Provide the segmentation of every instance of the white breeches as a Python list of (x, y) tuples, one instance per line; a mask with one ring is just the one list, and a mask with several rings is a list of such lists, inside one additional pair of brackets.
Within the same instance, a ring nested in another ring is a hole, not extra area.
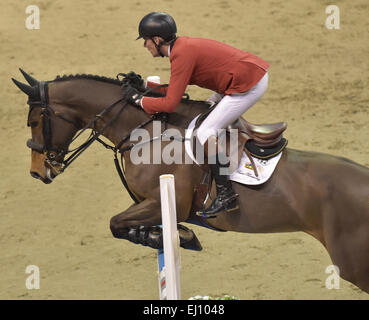
[[(228, 95), (224, 96), (212, 112), (207, 117), (200, 126), (197, 131), (197, 136), (200, 143), (204, 145), (207, 140), (210, 136), (217, 136), (218, 130), (219, 129), (225, 128), (236, 120), (259, 100), (263, 96), (267, 89), (268, 85), (268, 73), (266, 73), (260, 81), (252, 88), (246, 92)], [(218, 95), (220, 98), (219, 94), (213, 94), (210, 100)]]

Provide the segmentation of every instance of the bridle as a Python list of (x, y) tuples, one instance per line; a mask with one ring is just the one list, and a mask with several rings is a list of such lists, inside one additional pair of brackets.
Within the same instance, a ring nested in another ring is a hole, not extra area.
[(31, 139), (27, 140), (27, 146), (33, 150), (40, 153), (44, 154), (46, 158), (46, 162), (57, 172), (60, 173), (60, 169), (56, 167), (61, 167), (62, 164), (57, 161), (56, 159), (64, 157), (67, 152), (67, 150), (60, 148), (56, 148), (52, 146), (51, 118), (50, 117), (51, 113), (55, 114), (54, 110), (50, 107), (48, 101), (48, 97), (47, 82), (39, 82), (39, 94), (40, 100), (34, 100), (30, 97), (27, 103), (30, 107), (28, 117), (27, 126), (31, 126), (30, 121), (30, 115), (34, 108), (41, 107), (42, 129), (42, 133), (43, 137), (44, 145), (36, 142)]
[[(99, 131), (93, 130), (93, 131), (87, 141), (71, 151), (66, 148), (59, 148), (52, 145), (51, 113), (65, 121), (73, 124), (78, 129), (78, 125), (62, 116), (63, 115), (56, 114), (54, 110), (50, 107), (48, 99), (48, 82), (39, 82), (39, 94), (40, 100), (36, 101), (31, 99), (27, 102), (30, 107), (27, 125), (30, 126), (29, 118), (32, 111), (35, 107), (41, 107), (42, 127), (42, 132), (44, 144), (37, 143), (30, 138), (27, 142), (27, 146), (36, 152), (44, 154), (48, 165), (58, 174), (64, 172), (66, 168), (88, 148), (105, 130), (120, 114), (124, 109), (127, 103), (122, 106), (118, 114), (114, 117)], [(82, 128), (80, 132), (71, 140), (69, 144), (75, 140), (86, 130), (93, 124), (94, 128), (96, 127), (96, 121), (102, 118), (104, 114), (105, 114), (112, 110), (116, 105), (125, 99), (121, 98), (115, 102), (93, 118), (86, 126)], [(56, 159), (64, 159), (65, 155), (72, 153), (68, 158), (60, 162)]]
[[(114, 151), (115, 158), (114, 159), (115, 165), (123, 184), (134, 201), (138, 203), (137, 197), (130, 191), (124, 175), (124, 168), (122, 158), (124, 152), (133, 148), (135, 144), (130, 144), (122, 149), (122, 146), (129, 140), (132, 131), (122, 138), (120, 142), (115, 146), (110, 146), (99, 138), (105, 131), (120, 115), (128, 104), (124, 96), (106, 108), (98, 114), (81, 129), (79, 133), (74, 136), (68, 145), (75, 141), (81, 134), (92, 127), (92, 131), (88, 139), (78, 147), (72, 150), (65, 148), (59, 148), (52, 145), (51, 114), (69, 123), (71, 123), (79, 130), (79, 125), (55, 112), (49, 105), (48, 90), (48, 82), (41, 81), (39, 84), (39, 94), (40, 100), (29, 99), (27, 103), (30, 107), (28, 117), (27, 126), (30, 126), (30, 114), (35, 107), (41, 107), (43, 145), (30, 139), (27, 142), (27, 147), (31, 148), (32, 150), (45, 155), (45, 160), (49, 167), (58, 174), (63, 173), (69, 165), (79, 157), (93, 142), (98, 141), (105, 147)], [(120, 109), (104, 126), (100, 131), (96, 130), (96, 122), (120, 103), (124, 102)], [(153, 115), (147, 120), (137, 126), (134, 130), (145, 127), (146, 125), (155, 120), (161, 120), (167, 123), (167, 114), (162, 113)], [(145, 90), (144, 95), (155, 89), (167, 85), (162, 85)], [(118, 150), (122, 154), (120, 166), (117, 154)], [(63, 158), (68, 154), (71, 155), (66, 159)], [(57, 159), (64, 159), (61, 162)], [(122, 164), (123, 172), (121, 168)]]

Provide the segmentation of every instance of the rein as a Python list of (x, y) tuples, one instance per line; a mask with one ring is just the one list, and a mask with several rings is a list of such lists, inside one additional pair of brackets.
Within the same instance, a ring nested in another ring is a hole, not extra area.
[[(101, 131), (97, 131), (93, 129), (89, 139), (84, 143), (80, 146), (73, 150), (66, 152), (69, 153), (73, 152), (67, 159), (63, 161), (64, 165), (62, 171), (63, 171), (83, 153), (94, 141), (98, 141), (100, 135), (104, 133), (107, 128), (116, 120), (123, 111), (128, 103), (126, 102), (115, 116), (115, 117), (111, 118), (107, 124), (103, 127)], [(113, 109), (116, 105), (124, 100), (124, 98), (121, 98), (105, 109), (99, 114), (94, 117), (72, 140), (71, 143), (77, 139), (83, 132), (87, 130), (92, 123), (96, 126), (96, 121), (100, 119), (107, 113)]]
[[(106, 143), (99, 138), (105, 131), (121, 114), (127, 105), (127, 100), (123, 105), (115, 116), (110, 119), (100, 131), (93, 129), (89, 138), (77, 148), (70, 150), (59, 149), (52, 146), (52, 137), (50, 113), (51, 113), (65, 121), (71, 123), (78, 128), (76, 124), (58, 114), (55, 114), (54, 110), (50, 107), (48, 97), (47, 82), (39, 82), (40, 97), (40, 101), (35, 101), (27, 100), (30, 107), (29, 116), (34, 107), (40, 106), (43, 124), (42, 132), (44, 141), (44, 146), (30, 139), (27, 142), (27, 146), (36, 152), (43, 153), (49, 166), (59, 174), (63, 173), (88, 147), (90, 147), (93, 142), (97, 141), (102, 144), (105, 148), (112, 150), (114, 153), (114, 163), (119, 176), (124, 186), (129, 194), (136, 204), (140, 202), (130, 190), (124, 174), (123, 156), (124, 152), (131, 150), (135, 145), (131, 144), (121, 149), (123, 145), (130, 137), (132, 131), (144, 127), (153, 121), (159, 119), (167, 125), (168, 115), (164, 113), (155, 114), (147, 120), (139, 125), (124, 137), (116, 146), (112, 146)], [(92, 125), (96, 128), (96, 122), (113, 109), (117, 105), (125, 100), (125, 97), (123, 96), (98, 114), (84, 126), (78, 134), (71, 140), (69, 144), (73, 142)], [(142, 95), (148, 94), (149, 92), (165, 85), (149, 88)], [(56, 161), (58, 157), (62, 158), (71, 153), (69, 157), (61, 162)], [(118, 150), (121, 154), (121, 162), (120, 164), (117, 156)], [(158, 139), (153, 137), (148, 142)], [(28, 115), (28, 125), (30, 125)]]
[[(109, 120), (109, 122), (99, 131), (94, 130), (86, 142), (82, 144), (78, 147), (72, 150), (67, 150), (55, 148), (51, 144), (52, 137), (50, 113), (55, 114), (54, 110), (49, 106), (47, 91), (47, 82), (39, 82), (40, 96), (40, 101), (30, 101), (26, 102), (30, 105), (29, 115), (35, 106), (41, 106), (41, 113), (43, 124), (42, 132), (44, 141), (44, 146), (30, 139), (27, 142), (27, 146), (33, 150), (45, 154), (46, 162), (59, 174), (65, 171), (65, 169), (81, 155), (92, 143), (98, 139), (100, 135), (104, 133), (107, 128), (116, 120), (125, 108), (128, 103), (126, 102), (115, 116)], [(96, 126), (96, 121), (102, 118), (106, 114), (113, 109), (116, 105), (124, 100), (124, 97), (118, 100), (98, 114), (82, 128), (80, 132), (72, 139), (70, 143), (74, 141), (92, 125)], [(60, 158), (71, 153), (73, 153), (61, 163), (56, 160), (59, 156)], [(63, 117), (56, 115), (65, 121), (70, 122)]]

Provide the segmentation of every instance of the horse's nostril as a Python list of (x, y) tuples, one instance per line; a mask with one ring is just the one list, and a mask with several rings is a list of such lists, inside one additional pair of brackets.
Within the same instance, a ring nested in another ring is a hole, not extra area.
[(31, 171), (30, 173), (32, 177), (37, 179), (41, 179), (41, 177), (37, 172)]

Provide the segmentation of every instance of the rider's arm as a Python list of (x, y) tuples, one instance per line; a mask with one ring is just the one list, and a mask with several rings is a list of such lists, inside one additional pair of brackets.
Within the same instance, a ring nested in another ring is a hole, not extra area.
[[(145, 88), (153, 88), (160, 85), (160, 84), (154, 82), (148, 81), (146, 81), (145, 84)], [(154, 90), (154, 91), (163, 94), (161, 95), (166, 95), (167, 93), (167, 91), (168, 87), (161, 87)]]
[(141, 105), (147, 113), (164, 112), (173, 112), (179, 103), (184, 93), (186, 88), (189, 83), (195, 66), (195, 60), (190, 52), (186, 51), (186, 52), (181, 51), (177, 53), (173, 52), (170, 57), (171, 65), (171, 73), (169, 85), (167, 89), (166, 96), (162, 98), (143, 97), (141, 101)]

